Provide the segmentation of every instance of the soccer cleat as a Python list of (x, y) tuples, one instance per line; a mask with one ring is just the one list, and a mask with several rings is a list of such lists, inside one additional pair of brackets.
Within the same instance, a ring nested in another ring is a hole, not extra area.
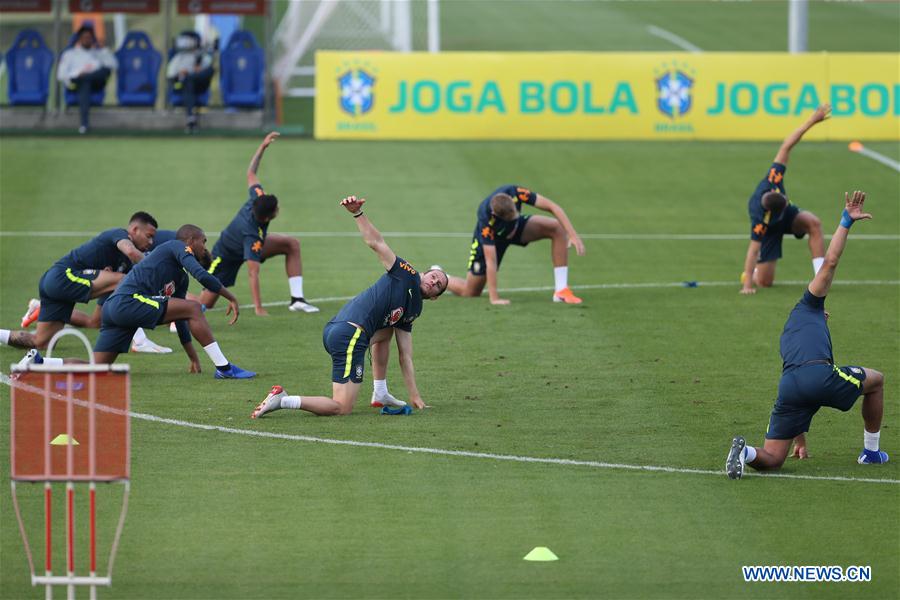
[(304, 298), (300, 298), (293, 301), (289, 304), (288, 309), (293, 312), (316, 313), (320, 311), (319, 308), (306, 302)]
[(734, 438), (728, 456), (726, 460), (725, 469), (727, 476), (731, 479), (741, 479), (742, 477), (745, 464), (744, 451), (746, 446), (745, 439), (739, 436)]
[(389, 393), (379, 395), (375, 392), (373, 392), (371, 400), (371, 406), (377, 408), (388, 406), (393, 407), (401, 407), (408, 406), (406, 402), (396, 398)]
[(256, 372), (247, 371), (240, 368), (233, 364), (230, 364), (228, 369), (223, 371), (217, 368), (214, 375), (216, 379), (248, 379), (256, 376)]
[(568, 304), (581, 304), (583, 299), (576, 297), (569, 287), (564, 288), (564, 289), (554, 293), (553, 298), (553, 302), (560, 302)]
[(164, 354), (172, 352), (172, 348), (161, 346), (146, 338), (141, 344), (133, 343), (131, 346), (131, 352), (140, 353), (160, 353)]
[(177, 327), (175, 321), (171, 321), (169, 327), (169, 331), (172, 333), (177, 333)]
[(881, 464), (889, 462), (889, 455), (885, 452), (880, 450), (872, 451), (864, 449), (858, 458), (858, 464)]
[(32, 298), (29, 301), (27, 310), (21, 321), (21, 328), (28, 328), (32, 323), (38, 319), (40, 312), (40, 300)]
[(267, 413), (281, 408), (281, 400), (285, 393), (284, 389), (279, 385), (274, 385), (265, 399), (256, 407), (251, 415), (251, 418), (256, 419)]
[(20, 367), (24, 367), (30, 364), (43, 364), (44, 358), (37, 349), (30, 349), (26, 354), (16, 365)]

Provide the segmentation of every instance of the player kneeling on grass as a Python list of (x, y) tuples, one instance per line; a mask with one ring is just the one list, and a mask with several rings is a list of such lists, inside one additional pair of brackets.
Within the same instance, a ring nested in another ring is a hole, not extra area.
[(353, 215), (365, 242), (378, 256), (387, 272), (370, 287), (348, 302), (325, 327), (323, 333), (323, 344), (333, 359), (333, 397), (311, 396), (288, 396), (280, 385), (275, 385), (267, 396), (256, 408), (250, 417), (258, 418), (271, 411), (283, 408), (302, 409), (318, 415), (343, 415), (351, 412), (358, 395), (363, 376), (365, 352), (369, 344), (391, 339), (390, 334), (395, 330), (400, 352), (401, 370), (410, 392), (410, 400), (416, 409), (426, 408), (416, 386), (412, 354), (412, 324), (422, 311), (423, 299), (435, 299), (445, 291), (448, 282), (447, 275), (441, 270), (433, 269), (421, 274), (407, 262), (396, 255), (364, 214), (362, 208), (365, 200), (350, 196), (340, 202)]
[[(26, 328), (37, 319), (36, 333), (0, 329), (0, 343), (23, 349), (44, 349), (52, 337), (67, 324), (85, 328), (99, 328), (101, 321), (101, 303), (116, 287), (124, 277), (123, 272), (144, 258), (144, 252), (151, 248), (158, 224), (150, 214), (140, 211), (132, 215), (126, 228), (117, 228), (104, 231), (58, 260), (41, 278), (39, 284), (40, 300), (32, 299), (20, 326)], [(98, 305), (92, 316), (75, 309), (76, 303), (87, 303), (92, 299), (98, 299)]]
[(855, 221), (872, 218), (870, 214), (862, 212), (866, 193), (857, 191), (845, 196), (845, 206), (840, 223), (828, 247), (824, 263), (791, 313), (785, 325), (780, 342), (783, 370), (776, 402), (771, 415), (764, 448), (747, 447), (743, 437), (735, 437), (726, 461), (726, 474), (733, 479), (742, 478), (745, 463), (758, 470), (771, 470), (780, 468), (786, 459), (792, 440), (796, 439), (798, 448), (794, 455), (805, 456), (805, 434), (815, 413), (824, 405), (848, 412), (860, 394), (864, 395), (862, 414), (864, 422), (864, 448), (858, 458), (859, 464), (886, 463), (889, 455), (878, 448), (883, 411), (883, 374), (872, 369), (855, 366), (834, 366), (830, 333), (828, 329), (824, 301), (830, 287), (851, 226)]
[(177, 239), (161, 244), (129, 273), (103, 307), (101, 331), (94, 348), (94, 360), (99, 363), (113, 363), (120, 353), (127, 352), (135, 331), (139, 327), (153, 329), (159, 324), (175, 322), (184, 349), (190, 360), (190, 372), (199, 373), (201, 369), (198, 357), (192, 345), (191, 334), (200, 342), (216, 368), (215, 377), (222, 379), (241, 379), (254, 377), (255, 373), (241, 369), (227, 360), (215, 340), (199, 303), (185, 299), (189, 274), (207, 289), (216, 291), (229, 301), (228, 314), (234, 313), (229, 324), (237, 322), (239, 311), (238, 303), (234, 295), (202, 266), (197, 257), (208, 265), (209, 259), (204, 231), (193, 225), (184, 225), (177, 232)]
[[(526, 246), (531, 242), (542, 239), (550, 239), (555, 283), (553, 301), (579, 305), (583, 301), (574, 295), (568, 286), (568, 246), (574, 245), (578, 255), (584, 255), (585, 247), (563, 209), (556, 203), (526, 188), (511, 185), (498, 188), (478, 206), (476, 226), (471, 246), (466, 278), (449, 277), (449, 290), (458, 296), (480, 296), (487, 283), (490, 301), (494, 305), (510, 304), (508, 299), (499, 298), (497, 274), (506, 249), (511, 245)], [(550, 212), (555, 218), (541, 216), (521, 215), (522, 203)]]

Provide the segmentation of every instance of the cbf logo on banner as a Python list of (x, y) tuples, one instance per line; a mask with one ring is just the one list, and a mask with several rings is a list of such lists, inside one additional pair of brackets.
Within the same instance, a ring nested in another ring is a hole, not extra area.
[(364, 114), (371, 110), (374, 102), (373, 88), (375, 81), (374, 77), (361, 68), (348, 70), (338, 78), (338, 85), (340, 92), (340, 108), (349, 115), (356, 116)]
[(900, 54), (876, 53), (801, 54), (769, 53), (446, 53), (334, 52), (324, 51), (316, 54), (317, 73), (334, 75), (316, 77), (315, 134), (320, 139), (480, 139), (511, 140), (571, 139), (596, 140), (637, 139), (780, 140), (825, 101), (833, 105), (832, 118), (808, 134), (813, 140), (900, 140)]

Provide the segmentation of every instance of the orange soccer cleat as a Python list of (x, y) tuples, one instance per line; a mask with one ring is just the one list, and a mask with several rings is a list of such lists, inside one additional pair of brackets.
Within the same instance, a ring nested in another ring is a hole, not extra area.
[(21, 326), (23, 329), (29, 327), (33, 322), (37, 320), (40, 314), (40, 300), (32, 298), (29, 302), (27, 310), (21, 321)]
[(560, 302), (568, 304), (578, 304), (582, 303), (582, 299), (574, 295), (570, 288), (566, 287), (564, 289), (554, 293), (553, 298), (553, 302)]

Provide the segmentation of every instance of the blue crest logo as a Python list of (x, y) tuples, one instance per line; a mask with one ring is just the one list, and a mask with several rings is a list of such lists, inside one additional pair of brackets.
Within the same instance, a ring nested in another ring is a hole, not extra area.
[(343, 111), (353, 116), (358, 116), (366, 113), (371, 110), (374, 102), (373, 88), (375, 81), (374, 77), (365, 71), (357, 68), (349, 70), (338, 78), (340, 94), (340, 106)]
[(694, 80), (681, 70), (671, 70), (656, 79), (658, 94), (657, 106), (661, 112), (670, 118), (674, 119), (688, 113), (692, 106), (691, 90)]

